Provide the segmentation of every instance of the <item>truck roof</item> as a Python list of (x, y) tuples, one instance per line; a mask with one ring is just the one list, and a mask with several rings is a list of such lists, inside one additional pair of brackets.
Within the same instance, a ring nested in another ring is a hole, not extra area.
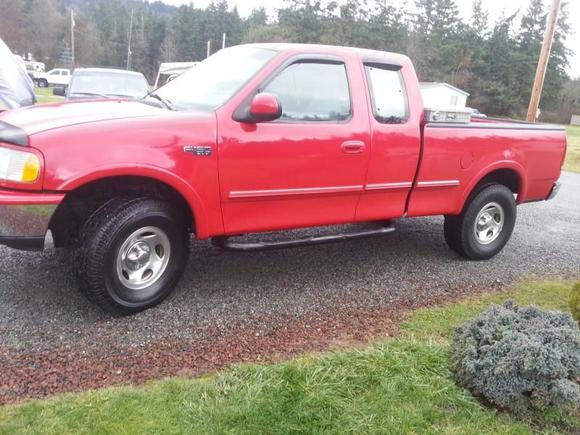
[(73, 71), (78, 72), (91, 72), (112, 73), (116, 73), (120, 74), (131, 75), (142, 76), (143, 74), (139, 72), (120, 69), (108, 68), (77, 68)]
[(317, 44), (281, 43), (257, 43), (255, 44), (246, 44), (253, 46), (278, 51), (278, 52), (289, 51), (301, 53), (323, 54), (340, 56), (349, 55), (354, 55), (371, 60), (382, 61), (395, 64), (405, 64), (411, 62), (407, 56), (401, 54), (376, 50), (351, 47)]

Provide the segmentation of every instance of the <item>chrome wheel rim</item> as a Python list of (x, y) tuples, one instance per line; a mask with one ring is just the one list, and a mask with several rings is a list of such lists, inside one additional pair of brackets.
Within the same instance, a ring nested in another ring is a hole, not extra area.
[(493, 242), (498, 238), (502, 231), (505, 219), (505, 215), (503, 207), (497, 203), (493, 202), (485, 205), (478, 214), (475, 221), (474, 230), (475, 237), (478, 242), (483, 245), (487, 245)]
[(126, 287), (133, 290), (142, 290), (156, 283), (165, 271), (169, 262), (171, 254), (171, 246), (168, 237), (164, 231), (157, 227), (149, 226), (140, 229), (131, 234), (124, 242), (121, 246), (117, 255), (116, 264), (117, 275), (122, 284)]

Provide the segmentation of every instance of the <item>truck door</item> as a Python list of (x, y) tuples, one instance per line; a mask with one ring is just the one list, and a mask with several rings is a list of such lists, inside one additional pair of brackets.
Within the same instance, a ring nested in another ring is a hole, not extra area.
[(220, 180), (223, 216), (226, 232), (231, 234), (348, 222), (354, 221), (357, 202), (364, 187), (364, 180), (370, 154), (368, 123), (363, 82), (358, 64), (348, 65), (341, 59), (324, 57), (319, 58), (294, 58), (273, 72), (257, 91), (273, 93), (278, 97), (283, 113), (279, 120), (255, 124), (240, 123), (229, 120), (220, 125)]
[(357, 210), (356, 217), (358, 221), (396, 218), (404, 215), (408, 196), (412, 188), (419, 161), (421, 144), (420, 121), (417, 114), (410, 111), (409, 100), (406, 90), (406, 85), (418, 85), (412, 69), (407, 76), (409, 82), (414, 79), (414, 83), (405, 83), (402, 66), (371, 62), (363, 64), (367, 83), (365, 86), (369, 93), (371, 133), (371, 144), (372, 152), (364, 190)]

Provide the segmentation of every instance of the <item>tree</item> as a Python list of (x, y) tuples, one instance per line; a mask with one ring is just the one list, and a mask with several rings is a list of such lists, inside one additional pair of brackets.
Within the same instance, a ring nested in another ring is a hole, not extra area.
[(454, 0), (416, 0), (417, 13), (415, 21), (415, 30), (412, 43), (413, 51), (412, 56), (416, 63), (421, 78), (440, 81), (451, 81), (454, 73), (463, 60), (462, 49), (463, 44), (461, 36), (464, 30), (459, 20), (457, 5)]
[(474, 0), (472, 6), (472, 14), (470, 23), (463, 28), (461, 51), (461, 61), (453, 73), (452, 81), (454, 85), (469, 92), (472, 96), (476, 96), (480, 78), (473, 70), (481, 70), (485, 48), (485, 44), (489, 37), (489, 17), (488, 13), (483, 7), (482, 0)]
[[(569, 65), (569, 59), (573, 53), (566, 45), (567, 36), (570, 34), (571, 30), (569, 22), (569, 3), (565, 1), (562, 4), (551, 51), (541, 103), (544, 108), (550, 109), (556, 105), (558, 97), (563, 87), (569, 80), (567, 69)], [(566, 122), (570, 121), (567, 118)]]
[(102, 61), (104, 54), (104, 49), (99, 43), (99, 36), (94, 23), (83, 15), (75, 11), (75, 64), (84, 66), (91, 65), (105, 65)]
[[(518, 61), (515, 65), (520, 78), (519, 85), (520, 89), (518, 93), (523, 105), (529, 100), (534, 79), (536, 67), (543, 40), (546, 27), (547, 12), (543, 0), (530, 0), (526, 14), (522, 17), (520, 29), (518, 36)], [(569, 52), (564, 45), (565, 35), (569, 33), (567, 5), (565, 2), (559, 15), (557, 31), (555, 35), (542, 94), (541, 107), (550, 107), (555, 104), (560, 90), (567, 78), (566, 68), (568, 63)]]
[(517, 41), (513, 31), (513, 22), (516, 18), (516, 14), (509, 17), (501, 17), (495, 24), (490, 36), (486, 41), (481, 59), (474, 67), (474, 73), (478, 78), (477, 85), (474, 89), (474, 105), (484, 112), (494, 115), (503, 115), (514, 116), (525, 111), (525, 108), (518, 93), (521, 87), (518, 73), (514, 66), (518, 60)]
[(268, 19), (266, 10), (263, 6), (258, 8), (253, 9), (252, 11), (245, 21), (245, 27), (248, 29), (264, 26), (267, 24)]
[(484, 9), (482, 4), (482, 0), (474, 0), (472, 5), (471, 28), (475, 35), (481, 40), (485, 39), (488, 33), (489, 20), (489, 16), (488, 12)]
[(371, 40), (372, 48), (387, 50), (393, 52), (405, 52), (409, 44), (409, 25), (404, 10), (388, 4), (384, 2), (376, 2), (374, 10), (371, 11), (369, 18), (369, 33)]
[(279, 24), (283, 28), (289, 29), (290, 31), (285, 32), (288, 38), (288, 42), (307, 43), (320, 43), (323, 32), (324, 23), (324, 9), (321, 1), (301, 0), (285, 0), (289, 3), (286, 8), (279, 10), (278, 17)]
[(144, 53), (143, 53), (145, 62), (142, 69), (136, 69), (143, 72), (150, 80), (153, 80), (157, 73), (159, 66), (162, 61), (163, 51), (163, 42), (164, 42), (167, 29), (167, 17), (153, 13), (149, 11), (146, 16), (145, 24), (143, 29), (145, 38)]
[[(203, 60), (206, 56), (207, 41), (211, 40), (212, 54), (221, 48), (223, 32), (227, 34), (227, 46), (248, 42), (297, 42), (355, 46), (408, 54), (414, 62), (420, 78), (426, 81), (446, 81), (470, 92), (470, 105), (492, 115), (523, 116), (527, 105), (545, 27), (545, 0), (530, 0), (525, 11), (490, 24), (484, 0), (473, 0), (471, 20), (461, 21), (456, 0), (415, 0), (416, 14), (403, 6), (396, 7), (386, 0), (286, 0), (276, 17), (268, 18), (265, 8), (257, 8), (245, 19), (241, 18), (236, 8), (231, 8), (226, 0), (215, 0), (204, 10), (190, 4), (176, 7), (158, 1), (138, 0), (10, 0), (3, 5), (0, 17), (0, 35), (15, 50), (21, 53), (31, 52), (52, 67), (69, 37), (69, 10), (74, 7), (76, 20), (76, 60), (79, 65), (122, 67), (126, 66), (131, 10), (134, 16), (132, 39), (132, 67), (153, 80), (160, 62)], [(575, 96), (567, 74), (568, 60), (571, 54), (567, 39), (570, 30), (566, 3), (564, 3), (555, 35), (542, 98), (542, 111), (546, 113), (558, 110), (565, 114), (575, 106), (575, 100), (567, 98), (562, 89)]]
[(562, 123), (566, 123), (570, 122), (571, 116), (575, 114), (580, 114), (580, 79), (568, 80), (562, 87), (559, 96), (556, 110), (559, 115), (557, 121)]
[(26, 0), (24, 8), (25, 14), (25, 36), (30, 40), (27, 45), (31, 46), (31, 50), (26, 50), (33, 53), (36, 59), (44, 62), (53, 63), (58, 58), (61, 46), (59, 42), (65, 38), (65, 19), (59, 12), (59, 2), (56, 0)]
[(29, 47), (26, 41), (27, 41), (25, 28), (26, 19), (23, 0), (13, 0), (2, 4), (2, 13), (0, 13), (0, 36), (9, 47), (14, 51), (18, 53), (25, 54)]

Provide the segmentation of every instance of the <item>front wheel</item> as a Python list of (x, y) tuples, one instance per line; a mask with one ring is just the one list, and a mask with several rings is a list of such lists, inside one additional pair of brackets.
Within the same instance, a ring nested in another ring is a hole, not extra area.
[(495, 256), (505, 247), (511, 236), (516, 222), (517, 208), (513, 194), (510, 189), (502, 185), (490, 185), (478, 192), (468, 203), (461, 214), (457, 216), (445, 216), (444, 233), (447, 244), (459, 254), (470, 260), (486, 260)]
[(99, 209), (91, 216), (82, 229), (75, 255), (75, 274), (80, 287), (87, 297), (106, 311), (124, 314), (134, 313), (156, 305), (168, 296), (177, 284), (183, 272), (188, 256), (189, 237), (188, 226), (182, 214), (169, 204), (163, 201), (145, 198), (134, 200), (113, 200)]

